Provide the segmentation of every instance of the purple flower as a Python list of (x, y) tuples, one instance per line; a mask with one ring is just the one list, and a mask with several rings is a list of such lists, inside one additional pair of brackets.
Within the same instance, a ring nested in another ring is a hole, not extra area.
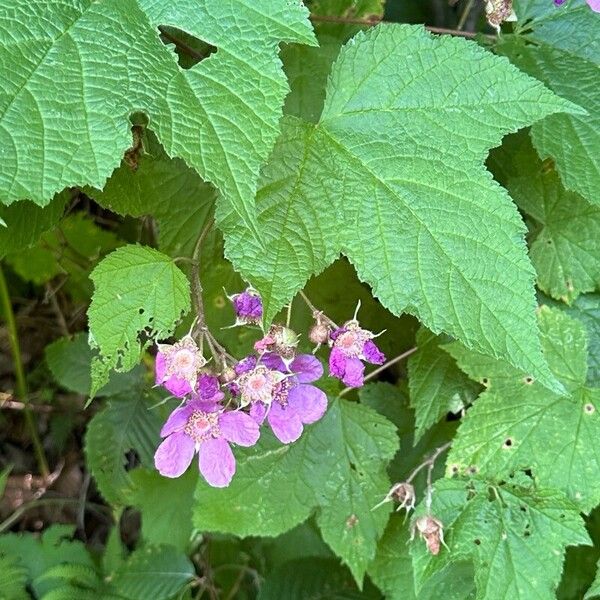
[(591, 9), (595, 12), (600, 13), (600, 0), (587, 0), (587, 3)]
[(563, 4), (566, 0), (554, 0), (554, 2), (555, 6), (559, 6)]
[(257, 324), (262, 320), (263, 310), (262, 301), (257, 291), (249, 287), (244, 291), (229, 297), (232, 301), (236, 315), (236, 325), (245, 324)]
[[(293, 360), (288, 368), (281, 357), (273, 353), (263, 355), (264, 366), (259, 368), (266, 369), (271, 373), (279, 373), (282, 377), (273, 377), (274, 383), (270, 387), (269, 394), (252, 401), (251, 405), (250, 414), (257, 422), (262, 423), (266, 418), (275, 436), (283, 443), (290, 443), (296, 441), (302, 434), (304, 425), (316, 422), (323, 416), (327, 408), (327, 398), (324, 392), (315, 386), (307, 384), (320, 378), (324, 372), (319, 360), (312, 355), (299, 355)], [(243, 393), (244, 388), (239, 386)]]
[(332, 349), (329, 360), (330, 375), (339, 379), (349, 387), (361, 387), (364, 382), (364, 361), (374, 364), (381, 364), (385, 363), (385, 357), (372, 340), (376, 336), (371, 332), (361, 328), (357, 320), (353, 319), (340, 328), (331, 333)]
[(259, 438), (259, 426), (250, 416), (240, 411), (223, 411), (221, 406), (214, 402), (204, 402), (193, 400), (185, 405), (173, 411), (161, 430), (161, 437), (165, 438), (156, 451), (155, 456), (155, 466), (163, 476), (174, 478), (181, 476), (187, 469), (191, 463), (195, 453), (199, 452), (199, 471), (212, 487), (227, 487), (232, 480), (236, 467), (235, 459), (229, 444), (234, 443), (243, 446), (253, 446)]
[(198, 371), (207, 363), (194, 341), (189, 335), (172, 345), (159, 344), (155, 364), (155, 385), (162, 385), (176, 397), (182, 397), (194, 390), (196, 386)]
[(219, 379), (215, 375), (207, 374), (202, 374), (198, 379), (198, 381), (195, 394), (192, 396), (192, 400), (198, 400), (204, 402), (211, 402), (215, 403), (220, 401), (224, 398), (224, 394), (220, 389)]

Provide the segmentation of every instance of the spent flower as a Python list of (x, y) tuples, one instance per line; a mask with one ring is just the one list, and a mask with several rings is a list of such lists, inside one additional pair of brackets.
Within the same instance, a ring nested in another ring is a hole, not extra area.
[(255, 289), (249, 287), (242, 292), (229, 297), (233, 304), (236, 316), (236, 321), (235, 325), (255, 325), (260, 323), (263, 315), (263, 307), (261, 298), (259, 294)]
[(443, 523), (438, 519), (430, 515), (426, 515), (417, 518), (413, 525), (411, 535), (411, 540), (413, 540), (416, 532), (418, 532), (420, 537), (425, 541), (428, 551), (433, 555), (437, 555), (440, 551), (441, 545), (445, 545), (443, 531)]

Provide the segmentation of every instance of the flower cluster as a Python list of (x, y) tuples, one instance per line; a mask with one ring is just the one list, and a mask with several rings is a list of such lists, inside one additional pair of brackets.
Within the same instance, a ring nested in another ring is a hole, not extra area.
[[(318, 421), (327, 411), (327, 398), (324, 392), (312, 384), (323, 376), (323, 364), (314, 354), (297, 354), (299, 336), (287, 326), (273, 325), (254, 346), (255, 353), (236, 361), (224, 352), (218, 357), (219, 371), (210, 369), (202, 351), (203, 341), (208, 334), (206, 327), (201, 326), (198, 344), (190, 333), (172, 345), (159, 344), (155, 366), (155, 382), (183, 401), (169, 416), (161, 431), (162, 442), (155, 453), (155, 467), (165, 477), (178, 477), (186, 471), (197, 452), (200, 473), (212, 487), (227, 487), (235, 474), (236, 464), (230, 444), (250, 447), (258, 442), (261, 426), (266, 423), (278, 440), (285, 444), (295, 442), (302, 435), (304, 426)], [(356, 317), (339, 327), (320, 312), (315, 311), (316, 322), (308, 338), (318, 345), (327, 344), (331, 347), (329, 363), (330, 375), (340, 379), (349, 387), (360, 387), (364, 380), (364, 362), (381, 365), (386, 359), (372, 340), (377, 336), (361, 327)], [(236, 314), (236, 325), (259, 325), (263, 314), (262, 302), (257, 292), (250, 288), (230, 297)], [(214, 352), (215, 338), (208, 338), (210, 347)]]

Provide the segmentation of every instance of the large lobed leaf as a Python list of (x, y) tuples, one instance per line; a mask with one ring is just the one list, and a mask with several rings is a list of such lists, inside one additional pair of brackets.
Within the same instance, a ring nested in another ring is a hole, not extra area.
[(508, 64), (466, 40), (433, 37), (420, 27), (388, 25), (359, 34), (344, 47), (330, 74), (324, 111), (317, 126), (289, 117), (264, 175), (257, 199), (260, 239), (239, 224), (239, 220), (221, 204), (220, 222), (226, 233), (226, 254), (263, 294), (267, 320), (315, 273), (321, 271), (343, 251), (355, 266), (360, 278), (370, 284), (379, 300), (394, 313), (411, 312), (434, 332), (445, 331), (481, 352), (505, 358), (552, 386), (557, 385), (541, 356), (534, 313), (533, 274), (523, 241), (524, 225), (505, 191), (494, 183), (482, 164), (489, 148), (499, 144), (504, 134), (557, 111), (578, 110)]
[(199, 529), (244, 535), (274, 536), (284, 532), (306, 519), (318, 507), (317, 520), (324, 540), (349, 567), (357, 581), (361, 582), (367, 566), (375, 553), (377, 541), (386, 526), (387, 510), (371, 511), (387, 490), (390, 484), (385, 472), (386, 463), (395, 455), (398, 443), (394, 427), (387, 420), (370, 409), (344, 400), (336, 400), (330, 406), (326, 415), (319, 423), (307, 428), (299, 441), (291, 445), (282, 445), (265, 433), (256, 448), (237, 452), (238, 465), (236, 475), (231, 485), (222, 491), (200, 482), (196, 493), (197, 503), (194, 514), (195, 524)]
[(549, 116), (532, 127), (532, 140), (542, 158), (551, 157), (556, 161), (557, 169), (566, 188), (582, 194), (589, 202), (596, 204), (600, 202), (600, 97), (599, 79), (600, 75), (600, 14), (591, 10), (585, 0), (570, 0), (559, 6), (545, 0), (516, 0), (514, 6), (519, 20), (515, 36), (500, 36), (497, 51), (504, 54), (521, 69), (538, 79), (559, 95), (572, 101), (586, 109), (587, 114), (557, 114)]
[[(280, 41), (315, 43), (306, 10), (299, 1), (264, 0), (258, 9), (250, 0), (170, 0), (166, 2), (151, 0), (72, 0), (50, 3), (25, 0), (1, 0), (0, 5), (0, 63), (11, 65), (0, 85), (0, 146), (3, 150), (0, 168), (0, 202), (7, 203), (26, 198), (44, 206), (55, 193), (69, 186), (90, 184), (100, 189), (130, 144), (130, 114), (146, 112), (150, 125), (171, 156), (179, 156), (225, 193), (241, 219), (250, 222), (259, 168), (268, 155), (277, 136), (283, 101), (288, 88), (277, 53)], [(217, 47), (219, 51), (185, 72), (177, 64), (175, 54), (160, 42), (158, 26), (177, 27)]]
[(539, 485), (562, 491), (586, 513), (600, 502), (600, 446), (600, 389), (586, 387), (587, 359), (587, 341), (583, 324), (555, 309), (541, 307), (539, 316), (544, 351), (552, 370), (572, 395), (567, 397), (554, 394), (510, 366), (483, 358), (455, 343), (447, 347), (462, 369), (474, 379), (483, 382), (488, 388), (475, 402), (460, 426), (448, 458), (448, 472), (475, 472), (488, 477), (504, 477), (518, 469), (530, 469)]
[(507, 598), (518, 600), (553, 600), (560, 579), (566, 546), (590, 543), (583, 521), (575, 505), (559, 493), (533, 489), (524, 476), (519, 483), (498, 485), (487, 481), (439, 480), (435, 485), (431, 511), (445, 525), (445, 538), (449, 549), (443, 548), (437, 557), (429, 554), (422, 540), (415, 540), (411, 548), (417, 590), (440, 571), (453, 562), (472, 559), (475, 569), (476, 597), (481, 600), (503, 600)]
[(90, 347), (98, 349), (99, 355), (92, 364), (92, 395), (107, 383), (110, 370), (129, 371), (137, 364), (143, 344), (137, 339), (144, 331), (150, 338), (162, 339), (170, 335), (181, 317), (190, 310), (190, 291), (188, 279), (168, 257), (149, 247), (129, 245), (110, 253), (94, 270), (90, 276), (94, 284), (95, 290), (88, 312), (90, 336)]

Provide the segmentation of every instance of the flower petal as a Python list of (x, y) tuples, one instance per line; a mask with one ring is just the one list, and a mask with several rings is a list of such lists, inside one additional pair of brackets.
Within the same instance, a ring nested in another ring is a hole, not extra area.
[(243, 359), (238, 362), (234, 367), (235, 372), (238, 376), (255, 368), (257, 361), (257, 357), (253, 355), (249, 355)]
[(154, 458), (155, 465), (158, 471), (164, 476), (174, 478), (181, 476), (186, 470), (190, 464), (193, 458), (195, 450), (195, 445), (193, 439), (183, 432), (176, 432), (166, 438), (157, 449)]
[(267, 413), (266, 407), (263, 403), (259, 402), (255, 402), (251, 404), (249, 413), (250, 417), (258, 423), (259, 425), (263, 423), (266, 416), (266, 411)]
[(345, 373), (347, 359), (343, 352), (337, 348), (334, 347), (330, 353), (329, 362), (330, 375), (340, 379), (344, 376), (344, 371)]
[(222, 438), (213, 438), (205, 441), (200, 445), (199, 456), (199, 470), (208, 483), (213, 487), (227, 487), (232, 479), (236, 469), (236, 465), (235, 458), (227, 441)]
[(291, 407), (298, 416), (303, 424), (308, 424), (313, 423), (320, 419), (326, 411), (327, 407), (327, 396), (323, 391), (314, 386), (303, 384), (291, 389), (288, 395), (288, 406)]
[(173, 375), (163, 382), (163, 386), (172, 394), (177, 397), (183, 397), (188, 394), (192, 392), (192, 388), (189, 382), (186, 380)]
[(177, 431), (181, 431), (185, 426), (189, 417), (193, 411), (193, 407), (189, 404), (177, 408), (169, 415), (160, 432), (160, 437), (165, 437)]
[(358, 358), (347, 358), (345, 366), (345, 371), (342, 380), (345, 385), (349, 387), (361, 387), (364, 382), (364, 365)]
[[(204, 401), (216, 401), (221, 400), (224, 396), (220, 389), (220, 385), (216, 376), (206, 374), (202, 374), (198, 379), (197, 386), (197, 395)], [(215, 397), (220, 395), (220, 397), (216, 398)]]
[(385, 356), (378, 348), (372, 340), (367, 340), (363, 346), (363, 354), (365, 358), (369, 363), (374, 364), (383, 364), (385, 361)]
[(309, 383), (317, 380), (323, 376), (323, 367), (321, 361), (312, 354), (300, 354), (292, 362), (290, 366), (291, 371), (295, 373), (300, 383)]
[(296, 441), (301, 435), (303, 430), (303, 426), (299, 416), (295, 412), (289, 405), (284, 409), (279, 403), (273, 403), (270, 408), (267, 419), (276, 437), (284, 444), (290, 443)]
[(252, 446), (257, 442), (260, 435), (258, 422), (249, 415), (240, 411), (229, 411), (219, 415), (219, 427), (222, 435), (227, 441), (235, 443), (241, 446)]
[(273, 352), (269, 352), (262, 355), (261, 363), (268, 368), (274, 370), (285, 372), (289, 371), (284, 362), (282, 358), (277, 354)]
[(600, 13), (600, 0), (587, 0), (587, 3), (591, 9), (595, 12), (596, 12)]
[(163, 353), (158, 352), (156, 356), (155, 363), (155, 385), (162, 385), (165, 378), (166, 370), (166, 359)]

